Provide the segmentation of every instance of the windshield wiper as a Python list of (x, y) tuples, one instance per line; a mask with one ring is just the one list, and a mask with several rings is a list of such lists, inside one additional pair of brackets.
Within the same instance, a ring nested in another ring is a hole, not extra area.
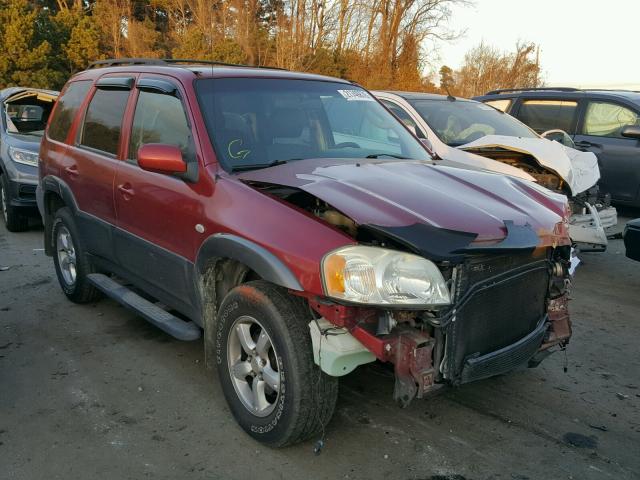
[(377, 153), (375, 154), (371, 154), (366, 156), (366, 158), (370, 159), (374, 159), (378, 158), (382, 156), (387, 156), (399, 159), (409, 159), (406, 157), (388, 153)]
[(276, 160), (272, 162), (268, 163), (250, 164), (246, 164), (236, 165), (231, 168), (232, 171), (242, 171), (266, 168), (279, 165), (285, 164), (289, 161), (294, 160), (301, 160), (293, 158), (295, 159), (283, 160)]

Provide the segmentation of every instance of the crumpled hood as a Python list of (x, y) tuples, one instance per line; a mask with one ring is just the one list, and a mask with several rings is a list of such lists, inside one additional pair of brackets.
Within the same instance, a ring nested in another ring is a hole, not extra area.
[(596, 155), (590, 152), (582, 152), (565, 146), (556, 141), (552, 141), (541, 138), (530, 138), (496, 135), (487, 135), (479, 139), (459, 147), (462, 150), (470, 150), (482, 148), (501, 148), (527, 154), (533, 156), (540, 165), (557, 173), (569, 186), (574, 196), (594, 186), (600, 178), (600, 173)]
[(505, 220), (519, 226), (530, 225), (540, 238), (552, 234), (565, 213), (566, 197), (553, 193), (533, 183), (508, 176), (447, 166), (445, 162), (410, 161), (400, 160), (311, 159), (291, 162), (284, 165), (241, 173), (238, 177), (246, 182), (257, 182), (298, 188), (319, 198), (354, 220), (357, 224), (390, 227), (399, 227), (421, 224), (436, 228), (477, 234), (476, 242), (493, 242), (503, 240), (507, 233)]

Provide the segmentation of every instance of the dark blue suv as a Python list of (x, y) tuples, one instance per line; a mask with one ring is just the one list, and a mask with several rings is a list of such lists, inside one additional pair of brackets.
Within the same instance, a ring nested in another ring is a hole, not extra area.
[(475, 98), (510, 114), (531, 127), (540, 134), (557, 129), (567, 132), (572, 138), (577, 148), (595, 153), (598, 157), (601, 175), (600, 188), (602, 192), (610, 193), (614, 202), (623, 205), (640, 206), (640, 91), (584, 90), (569, 88), (539, 88), (537, 89), (519, 89), (497, 90)]

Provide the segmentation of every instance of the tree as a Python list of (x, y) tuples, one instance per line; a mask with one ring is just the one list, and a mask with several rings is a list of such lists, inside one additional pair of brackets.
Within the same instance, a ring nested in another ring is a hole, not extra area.
[(0, 60), (0, 85), (5, 86), (18, 85), (22, 86), (45, 87), (59, 84), (63, 73), (51, 67), (51, 45), (47, 39), (49, 22), (25, 0), (5, 0), (0, 3), (0, 44), (3, 50)]
[(541, 86), (543, 83), (539, 61), (539, 50), (535, 43), (518, 43), (514, 52), (503, 52), (482, 43), (468, 52), (465, 56), (464, 64), (455, 76), (455, 94), (464, 97), (479, 95), (498, 88), (527, 88)]

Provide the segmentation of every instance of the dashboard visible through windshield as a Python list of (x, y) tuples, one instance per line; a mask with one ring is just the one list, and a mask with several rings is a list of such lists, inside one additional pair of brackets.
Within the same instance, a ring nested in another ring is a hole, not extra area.
[(429, 160), (429, 155), (419, 141), (412, 136), (399, 121), (362, 88), (346, 83), (308, 80), (253, 78), (199, 79), (195, 85), (200, 106), (218, 158), (227, 170), (244, 170), (263, 167), (285, 162), (313, 158), (399, 158)]

